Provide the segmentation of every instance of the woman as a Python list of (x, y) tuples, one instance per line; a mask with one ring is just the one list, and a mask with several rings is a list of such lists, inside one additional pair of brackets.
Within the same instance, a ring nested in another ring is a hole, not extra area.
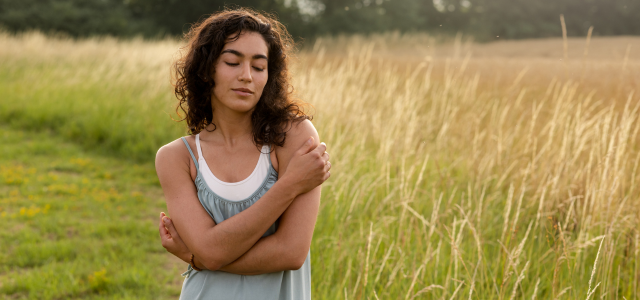
[(157, 153), (156, 169), (166, 200), (171, 219), (161, 213), (159, 228), (163, 245), (168, 251), (189, 264), (180, 299), (310, 299), (310, 245), (319, 207), (321, 183), (328, 179), (331, 166), (325, 145), (321, 142), (313, 125), (292, 99), (287, 66), (287, 56), (292, 44), (290, 37), (282, 25), (275, 20), (245, 9), (218, 12), (191, 29), (183, 56), (176, 64), (176, 95), (180, 101), (178, 107), (184, 111), (191, 135), (163, 146)]

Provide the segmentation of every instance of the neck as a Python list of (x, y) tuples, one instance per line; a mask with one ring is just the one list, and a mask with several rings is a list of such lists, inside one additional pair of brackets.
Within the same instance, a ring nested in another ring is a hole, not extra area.
[[(233, 111), (223, 109), (225, 108), (217, 109), (214, 108), (213, 113), (213, 122), (216, 128), (213, 133), (219, 136), (226, 146), (234, 146), (242, 142), (246, 142), (247, 137), (252, 141), (252, 134), (251, 111), (244, 113), (240, 113)], [(214, 126), (210, 125), (207, 129), (211, 130)]]

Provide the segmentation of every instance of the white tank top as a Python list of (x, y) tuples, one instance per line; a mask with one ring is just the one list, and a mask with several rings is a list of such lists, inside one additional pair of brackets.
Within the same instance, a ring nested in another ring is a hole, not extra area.
[(246, 199), (252, 195), (262, 184), (268, 175), (270, 166), (270, 148), (267, 144), (262, 147), (260, 156), (258, 162), (250, 176), (239, 182), (228, 183), (221, 180), (214, 176), (207, 164), (202, 153), (199, 138), (199, 134), (196, 134), (196, 146), (198, 154), (198, 162), (200, 166), (200, 171), (206, 183), (212, 191), (219, 196), (231, 201), (241, 201)]

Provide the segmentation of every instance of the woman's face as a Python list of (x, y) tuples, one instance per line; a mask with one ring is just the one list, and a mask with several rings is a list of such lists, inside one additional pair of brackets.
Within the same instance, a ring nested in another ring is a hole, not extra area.
[(240, 113), (245, 113), (250, 112), (254, 109), (260, 98), (268, 78), (267, 62), (268, 48), (266, 42), (260, 34), (255, 32), (243, 32), (237, 40), (226, 43), (216, 63), (213, 79), (215, 83), (211, 99), (214, 110), (223, 111), (234, 111)]

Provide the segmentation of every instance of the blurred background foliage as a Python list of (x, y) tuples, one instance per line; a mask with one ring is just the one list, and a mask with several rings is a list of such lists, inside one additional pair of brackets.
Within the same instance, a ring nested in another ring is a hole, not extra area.
[(295, 38), (312, 38), (319, 35), (329, 35), (358, 33), (363, 34), (396, 30), (403, 32), (427, 32), (446, 35), (461, 31), (474, 35), (478, 40), (488, 41), (500, 38), (527, 38), (557, 36), (561, 34), (558, 16), (564, 13), (569, 36), (585, 36), (590, 26), (594, 26), (594, 35), (640, 35), (640, 1), (634, 0), (398, 0), (238, 0), (231, 2), (223, 0), (0, 0), (0, 26), (11, 32), (18, 32), (32, 30), (69, 35), (73, 37), (84, 37), (96, 35), (111, 35), (121, 37), (143, 36), (149, 38), (156, 38), (181, 35), (194, 23), (211, 13), (232, 6), (245, 6), (276, 14)]

